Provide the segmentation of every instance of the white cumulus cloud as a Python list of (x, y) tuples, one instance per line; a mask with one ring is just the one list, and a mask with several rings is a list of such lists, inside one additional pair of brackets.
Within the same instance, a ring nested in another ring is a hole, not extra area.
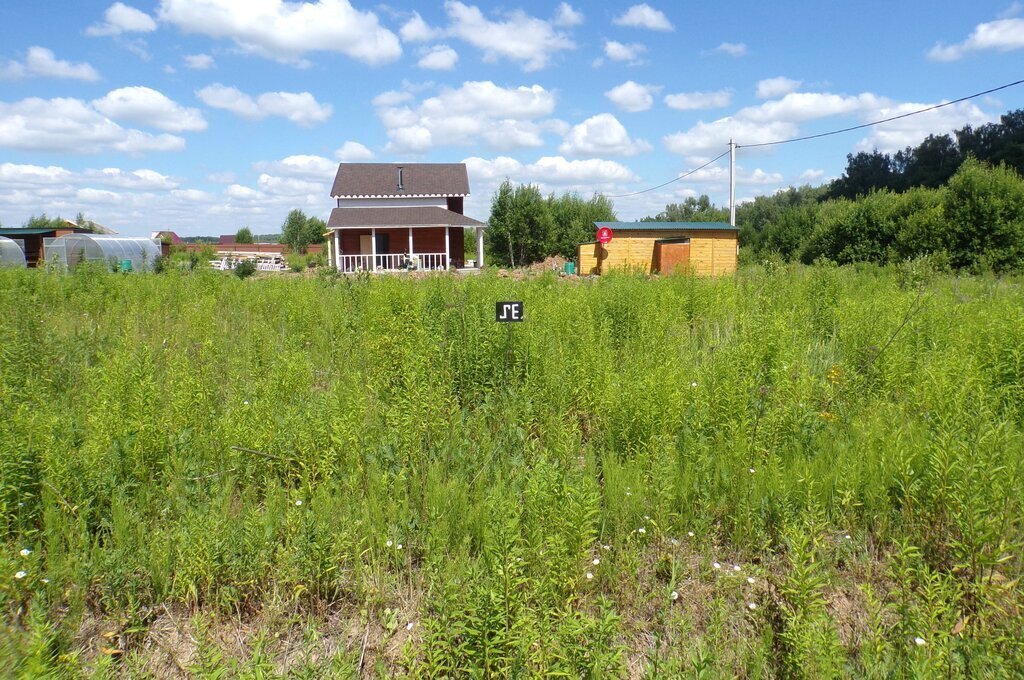
[(605, 96), (623, 110), (629, 112), (635, 112), (646, 111), (652, 107), (655, 94), (661, 90), (660, 86), (641, 84), (629, 80), (605, 92)]
[(732, 94), (731, 90), (725, 89), (717, 91), (679, 93), (666, 95), (665, 100), (666, 105), (677, 110), (696, 110), (727, 107), (731, 102)]
[(671, 31), (675, 29), (664, 13), (644, 3), (631, 6), (624, 14), (617, 17), (612, 21), (617, 25), (660, 31)]
[(554, 23), (531, 16), (519, 9), (505, 15), (502, 21), (489, 20), (478, 7), (465, 4), (456, 0), (447, 0), (444, 7), (452, 24), (447, 33), (469, 43), (483, 51), (486, 63), (504, 59), (521, 63), (525, 71), (535, 71), (545, 68), (555, 53), (575, 48), (575, 43), (566, 33), (556, 30)]
[(99, 73), (88, 63), (75, 63), (58, 59), (52, 51), (44, 47), (34, 46), (28, 49), (24, 61), (9, 60), (5, 65), (0, 66), (0, 79), (8, 79), (12, 80), (30, 77), (37, 77), (61, 79), (75, 79), (90, 82), (99, 80)]
[(386, 150), (394, 152), (421, 153), (438, 146), (467, 146), (481, 141), (494, 148), (505, 149), (542, 146), (542, 133), (561, 129), (557, 121), (546, 120), (555, 108), (555, 95), (539, 85), (505, 88), (488, 81), (467, 81), (457, 88), (443, 87), (438, 94), (413, 104), (415, 97), (407, 92), (385, 92), (374, 99), (378, 117), (384, 125), (389, 141)]
[(561, 27), (571, 27), (579, 25), (584, 22), (584, 17), (583, 13), (577, 10), (566, 2), (562, 2), (558, 7), (553, 21), (554, 25)]
[(116, 2), (104, 12), (104, 21), (93, 25), (86, 29), (86, 35), (93, 37), (106, 36), (116, 36), (126, 33), (149, 33), (156, 30), (157, 25), (153, 18), (147, 14), (133, 7), (128, 6), (120, 2)]
[(158, 15), (161, 21), (175, 26), (184, 32), (231, 40), (243, 50), (288, 63), (306, 65), (303, 55), (316, 51), (338, 52), (371, 65), (387, 63), (397, 59), (402, 51), (398, 36), (383, 26), (374, 12), (355, 10), (348, 0), (318, 0), (314, 2), (292, 2), (284, 0), (262, 0), (250, 2), (239, 2), (235, 0), (161, 0)]
[(990, 50), (1006, 52), (1024, 48), (1024, 18), (1005, 18), (990, 22), (978, 24), (972, 32), (964, 41), (951, 45), (937, 44), (927, 53), (930, 60), (946, 62), (958, 60), (967, 54), (973, 52)]
[(444, 30), (429, 26), (418, 12), (413, 11), (411, 18), (401, 27), (399, 34), (402, 40), (406, 42), (424, 42), (434, 40), (443, 36)]
[(255, 98), (235, 88), (216, 83), (195, 92), (197, 96), (210, 107), (227, 110), (242, 118), (256, 120), (274, 116), (284, 118), (300, 126), (309, 127), (326, 122), (333, 114), (333, 107), (329, 104), (320, 104), (311, 93), (270, 92), (262, 94)]
[(364, 145), (356, 141), (348, 140), (339, 149), (335, 151), (335, 158), (339, 161), (346, 162), (370, 161), (376, 156), (371, 150)]
[(723, 54), (734, 57), (741, 57), (747, 55), (747, 47), (745, 43), (740, 43), (722, 42), (719, 46), (714, 49), (713, 52)]
[(208, 70), (214, 66), (214, 58), (207, 54), (197, 54), (193, 55), (186, 55), (184, 58), (185, 66), (190, 69), (195, 70)]
[(761, 99), (770, 99), (783, 96), (795, 91), (802, 85), (802, 81), (792, 79), (782, 76), (760, 80), (757, 84), (756, 89), (756, 96)]
[(113, 90), (103, 97), (92, 102), (94, 108), (110, 118), (148, 126), (170, 132), (192, 132), (205, 130), (208, 125), (199, 109), (187, 108), (175, 102), (159, 91), (144, 86), (133, 86)]
[(258, 171), (291, 178), (305, 179), (326, 181), (328, 179), (333, 179), (337, 169), (337, 163), (321, 156), (311, 155), (293, 155), (277, 161), (255, 163), (253, 167)]
[(634, 43), (626, 44), (616, 41), (610, 40), (606, 40), (604, 44), (604, 51), (606, 56), (613, 61), (620, 61), (629, 62), (632, 64), (639, 64), (641, 60), (640, 55), (646, 52), (646, 47), (640, 43)]
[(560, 153), (576, 156), (625, 156), (634, 155), (651, 150), (651, 146), (646, 141), (632, 139), (623, 125), (612, 114), (602, 113), (591, 117), (579, 124), (572, 127), (559, 149)]
[(136, 154), (151, 151), (176, 151), (184, 149), (185, 143), (182, 138), (168, 134), (153, 135), (139, 130), (123, 128), (83, 101), (72, 98), (57, 98), (51, 99), (30, 98), (12, 103), (0, 102), (0, 146), (20, 150), (90, 154), (113, 151)]
[(435, 70), (452, 70), (455, 66), (458, 60), (458, 54), (454, 49), (447, 45), (442, 44), (431, 47), (423, 52), (417, 64), (421, 68)]

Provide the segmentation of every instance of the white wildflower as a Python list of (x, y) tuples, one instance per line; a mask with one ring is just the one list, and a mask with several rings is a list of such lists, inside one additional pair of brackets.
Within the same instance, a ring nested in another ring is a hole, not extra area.
[(298, 506), (302, 506), (303, 502), (301, 499), (299, 499), (295, 501), (295, 505)]
[(733, 566), (733, 571), (737, 572), (741, 571), (741, 566), (737, 564), (736, 564), (734, 565)]
[(595, 558), (592, 560), (592, 564), (595, 566), (599, 565), (600, 564), (600, 560), (599, 558)]
[(604, 545), (602, 545), (602, 549), (607, 551), (611, 549), (611, 546), (606, 544)]
[(693, 538), (695, 535), (693, 531), (688, 531), (687, 534), (688, 537)]
[(244, 400), (243, 403), (245, 405), (249, 405), (249, 401), (248, 400)]
[(677, 591), (672, 591), (670, 595), (670, 598), (674, 601), (678, 599), (679, 595)]
[(691, 384), (691, 388), (696, 388), (698, 385), (699, 384), (695, 381), (694, 380)]
[(646, 532), (646, 531), (645, 527), (641, 527), (637, 529), (637, 532), (640, 534), (645, 534)]
[(43, 584), (47, 584), (51, 581), (47, 578), (42, 578), (41, 581)]
[(717, 570), (721, 568), (721, 564), (718, 562), (713, 562), (712, 567)]
[(672, 538), (671, 541), (670, 541), (673, 546), (678, 546), (680, 543), (678, 539)]
[(390, 539), (389, 538), (386, 542), (386, 547), (390, 547), (389, 548), (393, 546), (393, 541)]
[(586, 576), (587, 580), (592, 580), (594, 577), (593, 573), (591, 572), (586, 572)]
[(413, 622), (409, 622), (408, 624), (407, 622), (406, 629), (407, 631), (411, 631), (413, 629), (414, 625), (414, 623)]
[(754, 577), (747, 577), (747, 580), (748, 584), (753, 584), (755, 581)]
[(846, 540), (850, 540), (851, 538), (852, 537), (848, 534), (844, 535), (844, 537)]
[(750, 474), (754, 474), (755, 473), (755, 469), (753, 468), (749, 468), (748, 471)]
[(756, 603), (752, 602), (749, 602), (747, 606), (748, 606), (748, 609), (753, 610), (755, 610), (757, 607)]
[(23, 578), (28, 574), (24, 571), (19, 571), (15, 573), (15, 578), (17, 579), (21, 579)]
[(32, 552), (33, 551), (27, 548), (24, 548), (20, 550), (19, 554), (23, 557), (28, 557)]
[(398, 551), (399, 550), (403, 550), (403, 545), (402, 543), (398, 543), (396, 547)]
[(927, 644), (925, 640), (921, 637), (914, 637), (914, 641), (915, 645), (919, 646), (923, 646)]

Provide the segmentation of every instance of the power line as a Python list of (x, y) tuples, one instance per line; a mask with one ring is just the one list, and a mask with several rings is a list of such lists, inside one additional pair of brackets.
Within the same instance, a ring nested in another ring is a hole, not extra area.
[[(869, 127), (921, 114), (1013, 87), (1024, 83), (1024, 79), (1016, 81), (933, 106), (887, 118), (828, 132), (781, 140), (749, 144), (736, 144), (736, 148), (750, 148), (777, 145), (820, 138)], [(730, 153), (728, 150), (715, 158), (702, 165), (661, 184), (635, 192), (617, 195), (605, 195), (606, 198), (623, 198), (643, 194), (663, 187), (683, 179), (711, 165)]]
[(913, 116), (962, 102), (1005, 89), (1024, 83), (1024, 78), (1014, 82), (946, 102), (903, 114), (854, 126), (828, 132), (775, 141), (749, 144), (737, 144), (737, 148), (750, 148), (777, 145), (820, 138), (860, 129)]
[(606, 198), (620, 198), (634, 196), (652, 191), (683, 179), (713, 164), (731, 152), (727, 151), (702, 165), (661, 184), (642, 190), (630, 193), (618, 195), (605, 195)]

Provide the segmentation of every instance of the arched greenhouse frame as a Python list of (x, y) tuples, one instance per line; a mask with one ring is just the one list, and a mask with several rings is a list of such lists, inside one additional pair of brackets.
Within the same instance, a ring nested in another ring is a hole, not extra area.
[(54, 239), (45, 245), (46, 260), (73, 269), (83, 262), (102, 262), (107, 264), (113, 269), (124, 271), (152, 271), (161, 253), (160, 244), (156, 240), (142, 237), (131, 237), (91, 234), (69, 234)]
[(27, 266), (25, 255), (21, 247), (14, 240), (0, 235), (0, 267), (9, 268), (23, 268)]

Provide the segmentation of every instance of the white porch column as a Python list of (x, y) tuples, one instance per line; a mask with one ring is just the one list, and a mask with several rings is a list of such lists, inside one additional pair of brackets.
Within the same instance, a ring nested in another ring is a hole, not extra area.
[(411, 226), (408, 229), (408, 255), (411, 257), (414, 251), (413, 246), (413, 230)]
[(450, 268), (451, 263), (450, 252), (450, 226), (445, 226), (445, 260), (444, 264), (446, 269)]
[(326, 262), (330, 265), (332, 265), (334, 261), (333, 252), (333, 236), (326, 238)]
[(376, 261), (377, 251), (376, 232), (375, 227), (371, 227), (371, 251), (372, 259), (371, 270), (376, 272), (377, 264), (377, 259)]
[(477, 264), (478, 268), (482, 268), (484, 265), (484, 230), (481, 226), (476, 229), (476, 236)]
[(335, 267), (340, 271), (342, 267), (342, 260), (341, 243), (340, 230), (335, 230), (333, 234), (334, 238), (334, 247)]

